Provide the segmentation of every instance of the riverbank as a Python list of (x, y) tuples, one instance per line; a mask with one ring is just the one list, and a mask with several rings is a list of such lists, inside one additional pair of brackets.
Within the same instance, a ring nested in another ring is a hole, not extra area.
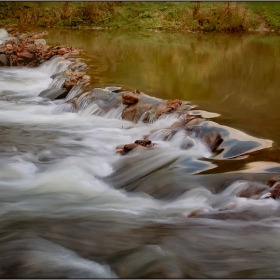
[(276, 2), (176, 2), (66, 2), (0, 2), (0, 25), (2, 27), (14, 24), (25, 25), (33, 25), (38, 27), (49, 28), (56, 26), (76, 28), (103, 29), (151, 30), (201, 32), (233, 33), (254, 31), (277, 32), (280, 30), (280, 18), (277, 11), (280, 11), (280, 3)]

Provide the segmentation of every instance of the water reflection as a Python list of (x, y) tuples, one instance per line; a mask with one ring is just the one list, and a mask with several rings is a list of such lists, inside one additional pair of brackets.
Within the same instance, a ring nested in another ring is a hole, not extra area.
[(179, 98), (192, 101), (204, 109), (222, 114), (220, 119), (224, 124), (233, 126), (255, 136), (272, 139), (278, 144), (280, 140), (280, 133), (278, 129), (280, 122), (278, 111), (280, 104), (280, 98), (278, 92), (280, 81), (277, 77), (280, 73), (280, 37), (273, 35), (238, 35), (192, 34), (186, 33), (172, 34), (149, 32), (92, 31), (91, 31), (51, 29), (47, 40), (54, 44), (64, 43), (75, 46), (84, 50), (82, 57), (89, 62), (88, 72), (92, 78), (90, 87), (104, 87), (108, 85), (119, 85), (129, 89), (138, 89), (148, 94), (163, 98)]

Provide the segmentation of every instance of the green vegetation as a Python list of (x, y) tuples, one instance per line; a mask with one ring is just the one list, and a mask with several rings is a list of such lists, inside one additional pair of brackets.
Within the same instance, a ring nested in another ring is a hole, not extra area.
[(275, 29), (280, 29), (280, 2), (162, 2), (0, 2), (0, 25), (4, 26), (8, 24), (33, 25), (40, 27), (50, 27), (57, 26), (91, 28), (111, 28), (134, 29), (154, 29), (170, 31), (178, 31), (225, 32), (229, 33), (236, 32), (245, 32), (251, 29), (256, 29), (261, 23), (270, 26)]
[(244, 3), (246, 7), (265, 20), (265, 21), (271, 29), (272, 28), (276, 30), (280, 30), (280, 2), (268, 2), (264, 1), (266, 2), (248, 2)]

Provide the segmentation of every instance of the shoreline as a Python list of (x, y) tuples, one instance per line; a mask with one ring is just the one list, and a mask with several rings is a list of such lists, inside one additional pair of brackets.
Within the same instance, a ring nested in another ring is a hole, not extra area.
[(88, 30), (114, 30), (170, 32), (213, 33), (224, 34), (250, 33), (252, 32), (280, 34), (280, 22), (277, 11), (280, 10), (280, 5), (275, 3), (217, 2), (121, 2), (43, 2), (39, 3), (35, 2), (7, 2), (5, 3), (0, 3), (0, 28), (12, 24), (25, 25), (46, 28), (58, 27)]

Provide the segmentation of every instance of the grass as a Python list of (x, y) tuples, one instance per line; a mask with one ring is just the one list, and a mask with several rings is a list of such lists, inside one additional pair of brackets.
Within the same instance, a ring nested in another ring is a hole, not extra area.
[(138, 29), (158, 29), (168, 31), (215, 32), (231, 33), (236, 32), (245, 32), (251, 29), (256, 29), (261, 22), (265, 21), (268, 25), (277, 30), (280, 30), (280, 2), (41, 2), (37, 2), (0, 2), (0, 26), (15, 23), (22, 25), (32, 25), (42, 27), (64, 26), (69, 27), (90, 28), (94, 27), (105, 28)]
[(280, 2), (245, 2), (244, 5), (250, 10), (261, 17), (267, 23), (269, 27), (274, 29), (276, 30), (280, 30)]

